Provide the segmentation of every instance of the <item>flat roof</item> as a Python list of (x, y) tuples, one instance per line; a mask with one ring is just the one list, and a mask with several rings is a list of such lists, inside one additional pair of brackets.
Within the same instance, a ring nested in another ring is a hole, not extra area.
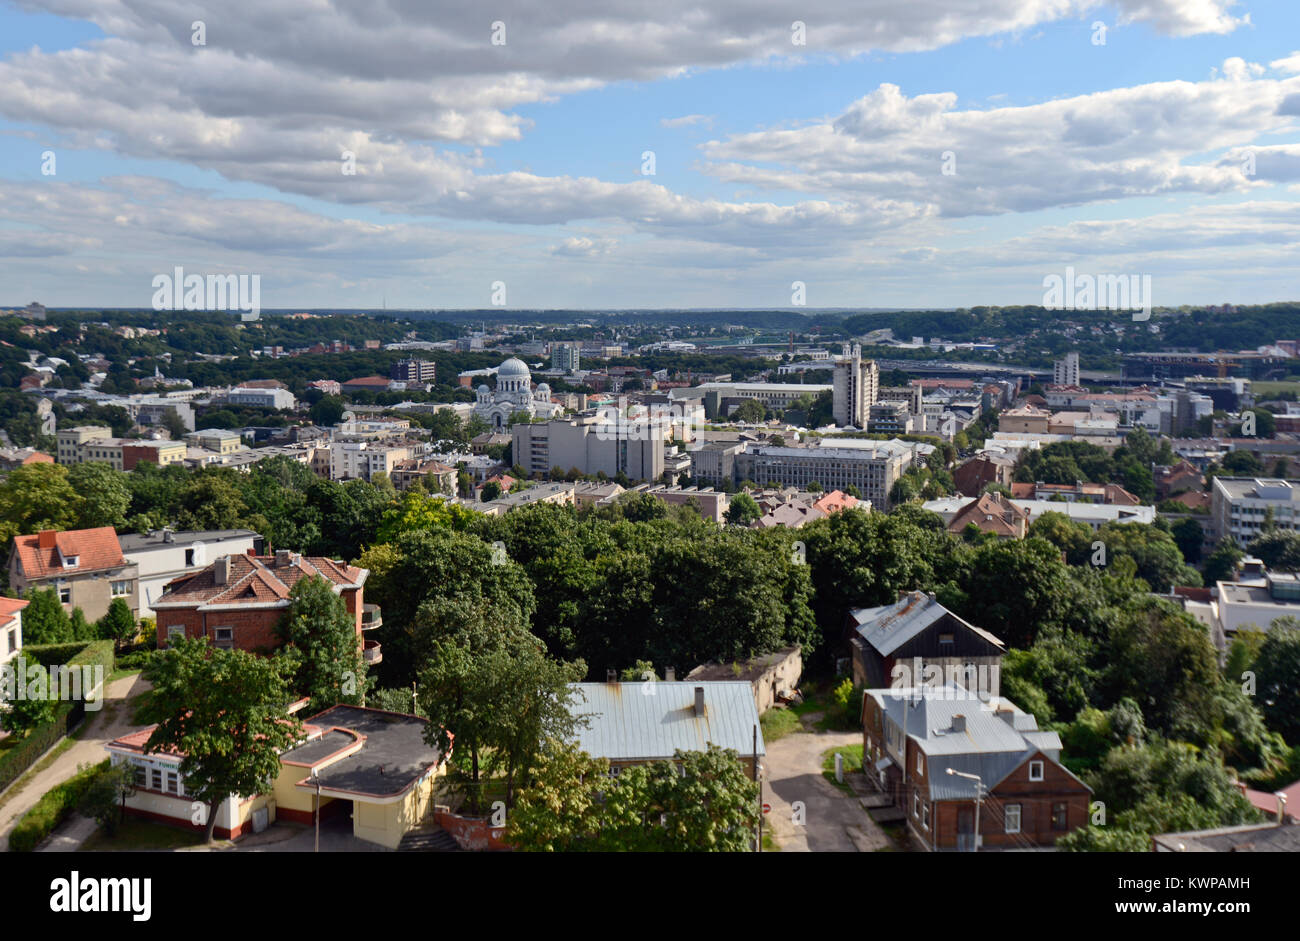
[[(305, 720), (303, 724), (324, 729), (343, 728), (364, 737), (363, 745), (357, 752), (320, 769), (318, 773), (322, 788), (375, 797), (388, 797), (400, 794), (425, 776), (428, 771), (442, 761), (441, 751), (425, 742), (424, 732), (428, 725), (427, 720), (415, 716), (347, 705), (337, 705)], [(294, 754), (312, 756), (322, 751), (321, 757), (337, 752), (343, 745), (345, 732), (328, 732), (317, 742), (306, 743), (284, 756), (289, 760), (302, 760)]]

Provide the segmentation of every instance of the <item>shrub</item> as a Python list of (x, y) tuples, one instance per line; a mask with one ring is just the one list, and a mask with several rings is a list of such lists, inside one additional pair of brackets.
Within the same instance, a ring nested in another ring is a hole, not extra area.
[(106, 759), (98, 765), (83, 767), (73, 777), (51, 789), (23, 816), (10, 835), (9, 846), (11, 852), (31, 852), (74, 810), (79, 806), (98, 775), (108, 771), (111, 762)]

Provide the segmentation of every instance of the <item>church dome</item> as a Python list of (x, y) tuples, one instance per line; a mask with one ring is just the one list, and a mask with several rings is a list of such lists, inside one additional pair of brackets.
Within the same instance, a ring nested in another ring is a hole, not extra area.
[(525, 363), (516, 357), (512, 357), (501, 364), (497, 372), (497, 378), (530, 378), (531, 374), (529, 369)]

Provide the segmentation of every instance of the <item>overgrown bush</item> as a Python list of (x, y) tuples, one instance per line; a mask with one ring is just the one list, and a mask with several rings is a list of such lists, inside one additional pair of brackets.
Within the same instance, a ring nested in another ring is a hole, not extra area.
[(10, 835), (9, 846), (11, 852), (31, 852), (79, 806), (98, 775), (108, 770), (110, 762), (106, 759), (98, 765), (83, 767), (70, 779), (52, 788), (23, 816)]

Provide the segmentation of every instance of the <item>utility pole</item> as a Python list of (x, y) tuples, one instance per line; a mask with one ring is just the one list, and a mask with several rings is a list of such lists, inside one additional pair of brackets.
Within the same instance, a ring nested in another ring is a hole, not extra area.
[(978, 852), (980, 840), (980, 813), (983, 787), (982, 780), (978, 775), (957, 771), (950, 767), (945, 771), (949, 775), (974, 780), (975, 786), (974, 830), (972, 852)]
[(315, 839), (314, 852), (319, 853), (320, 820), (320, 806), (321, 800), (320, 793), (321, 783), (317, 772), (314, 768), (312, 775), (316, 785), (315, 808)]

